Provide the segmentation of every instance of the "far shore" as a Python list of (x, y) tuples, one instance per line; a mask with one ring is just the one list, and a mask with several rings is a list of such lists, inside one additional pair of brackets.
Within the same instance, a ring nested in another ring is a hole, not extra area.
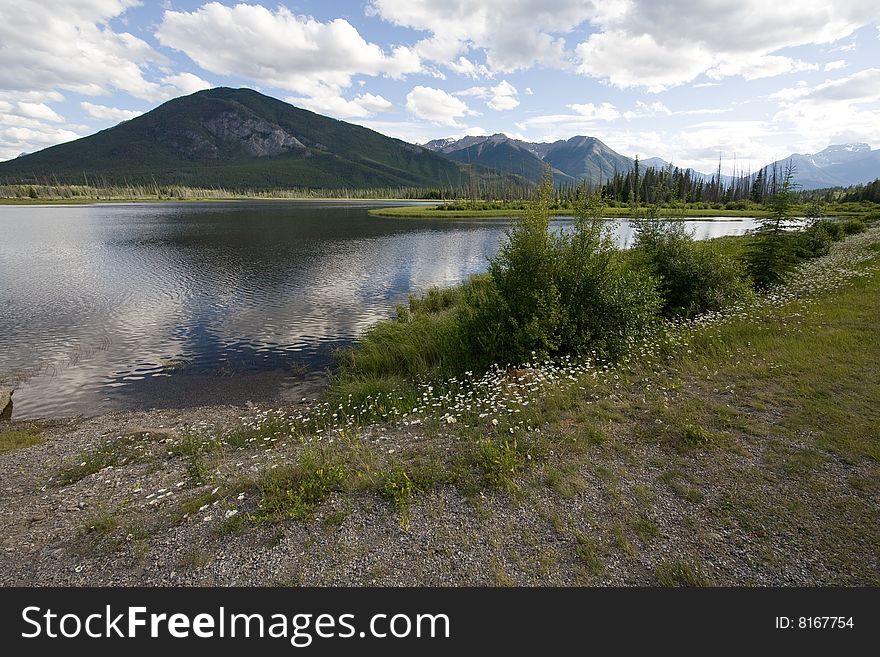
[(421, 204), (436, 203), (436, 199), (361, 198), (342, 197), (338, 198), (326, 197), (265, 197), (243, 196), (230, 196), (226, 197), (183, 198), (173, 197), (106, 197), (56, 198), (32, 198), (24, 197), (0, 198), (0, 205), (42, 206), (47, 205), (91, 205), (114, 204), (158, 204), (236, 202), (280, 202), (297, 201), (346, 203), (416, 203)]
[[(444, 210), (440, 204), (428, 207), (393, 207), (370, 209), (368, 214), (379, 217), (433, 219), (503, 219), (521, 216), (524, 211), (516, 208), (504, 209)], [(769, 213), (761, 210), (738, 210), (683, 208), (660, 208), (659, 217), (671, 219), (704, 218), (734, 219), (764, 217)], [(633, 209), (629, 207), (606, 207), (603, 212), (607, 218), (637, 218), (645, 215), (647, 208)], [(550, 215), (563, 217), (572, 215), (572, 208), (550, 209)]]

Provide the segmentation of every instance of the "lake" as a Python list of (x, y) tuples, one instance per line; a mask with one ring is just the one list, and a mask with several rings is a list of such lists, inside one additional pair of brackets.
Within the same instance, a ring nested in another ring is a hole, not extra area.
[[(394, 314), (395, 305), (429, 286), (451, 286), (486, 268), (488, 258), (497, 252), (507, 221), (440, 221), (370, 217), (366, 210), (389, 202), (259, 202), (61, 206), (0, 206), (0, 380), (15, 386), (14, 418), (94, 415), (111, 410), (293, 400), (314, 389), (332, 363), (332, 351), (351, 342), (367, 327)], [(749, 219), (688, 221), (698, 239), (741, 233), (756, 225)], [(625, 246), (633, 236), (628, 220), (616, 222), (617, 242)], [(560, 218), (553, 225), (560, 229), (570, 222)]]

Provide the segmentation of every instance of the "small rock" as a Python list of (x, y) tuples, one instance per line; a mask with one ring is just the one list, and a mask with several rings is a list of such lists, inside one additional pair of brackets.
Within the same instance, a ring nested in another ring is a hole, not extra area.
[(13, 405), (12, 396), (14, 392), (14, 388), (0, 387), (0, 420), (10, 420), (11, 418)]

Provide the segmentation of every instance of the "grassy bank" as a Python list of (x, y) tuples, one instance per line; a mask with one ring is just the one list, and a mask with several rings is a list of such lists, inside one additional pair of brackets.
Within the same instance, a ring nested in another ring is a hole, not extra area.
[[(78, 561), (100, 582), (108, 563), (134, 581), (182, 571), (189, 582), (330, 583), (625, 584), (661, 585), (878, 584), (880, 544), (880, 381), (875, 375), (880, 356), (880, 227), (834, 244), (829, 255), (803, 263), (787, 284), (734, 309), (680, 323), (644, 342), (618, 365), (581, 361), (534, 362), (516, 371), (490, 370), (485, 376), (465, 375), (440, 385), (424, 384), (405, 396), (390, 389), (354, 403), (345, 396), (302, 408), (255, 411), (222, 432), (201, 424), (165, 434), (114, 434), (81, 454), (72, 454), (50, 473), (49, 490), (66, 499), (89, 499), (94, 510), (69, 528)], [(227, 570), (236, 561), (254, 564), (245, 577)], [(725, 239), (727, 250), (743, 249), (742, 242)], [(429, 302), (440, 308), (455, 301), (441, 297)]]
[[(443, 205), (425, 207), (395, 207), (371, 209), (369, 213), (374, 216), (405, 218), (438, 219), (487, 219), (506, 218), (522, 216), (525, 211), (519, 207), (484, 209), (444, 209)], [(754, 217), (759, 216), (768, 216), (765, 210), (730, 210), (706, 208), (661, 208), (657, 216), (668, 218)], [(634, 210), (628, 207), (607, 207), (606, 216), (610, 218), (631, 218), (643, 216), (648, 209), (643, 207)], [(554, 216), (571, 216), (572, 208), (557, 208), (549, 211)]]
[(381, 201), (438, 199), (438, 190), (427, 188), (364, 188), (342, 189), (278, 188), (266, 189), (240, 189), (217, 187), (209, 188), (180, 185), (143, 185), (109, 186), (50, 184), (0, 184), (0, 205), (19, 205), (115, 203), (194, 202), (249, 200), (270, 200), (351, 201), (374, 200)]
[[(370, 215), (399, 218), (442, 219), (491, 219), (517, 217), (522, 216), (525, 210), (522, 203), (477, 204), (472, 208), (465, 207), (467, 203), (455, 203), (450, 206), (441, 204), (432, 206), (376, 208), (369, 210)], [(753, 218), (769, 216), (770, 212), (762, 206), (754, 205), (745, 209), (717, 204), (717, 207), (696, 207), (685, 205), (670, 207), (660, 207), (656, 209), (658, 217), (674, 219), (691, 219), (724, 217), (731, 218)], [(848, 203), (830, 205), (823, 210), (828, 216), (843, 217), (862, 217), (880, 212), (875, 204)], [(653, 209), (645, 207), (633, 208), (629, 206), (607, 206), (604, 211), (606, 218), (636, 218), (644, 216)], [(572, 207), (559, 207), (548, 210), (554, 216), (572, 216)], [(794, 212), (802, 217), (808, 210), (808, 206), (795, 206)], [(483, 207), (493, 205), (499, 207)]]

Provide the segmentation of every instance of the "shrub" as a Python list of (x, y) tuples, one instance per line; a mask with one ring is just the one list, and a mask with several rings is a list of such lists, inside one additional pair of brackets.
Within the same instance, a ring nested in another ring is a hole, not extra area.
[(833, 241), (840, 241), (845, 237), (843, 224), (829, 219), (823, 219), (812, 225), (823, 230), (831, 237)]
[(342, 485), (345, 474), (342, 466), (329, 450), (310, 449), (301, 454), (296, 464), (268, 470), (257, 483), (260, 499), (257, 511), (253, 518), (257, 522), (283, 520), (287, 518), (304, 519), (334, 491)]
[(565, 321), (565, 312), (557, 282), (557, 238), (549, 232), (549, 207), (552, 196), (552, 182), (542, 186), (538, 196), (521, 218), (508, 233), (507, 239), (490, 263), (489, 271), (497, 293), (496, 306), (492, 308), (480, 308), (476, 316), (480, 317), (483, 312), (501, 313), (500, 322), (503, 332), (494, 331), (496, 358), (499, 362), (520, 362), (533, 351), (542, 357), (558, 351), (560, 330)]
[(761, 226), (755, 233), (756, 238), (747, 256), (747, 268), (756, 288), (762, 290), (783, 281), (785, 277), (793, 268), (798, 260), (795, 250), (795, 244), (787, 230), (795, 225), (793, 214), (795, 168), (791, 162), (786, 169), (781, 187), (778, 192), (771, 197), (769, 204), (770, 216), (759, 220)]
[(696, 243), (680, 222), (656, 221), (642, 221), (637, 225), (635, 246), (633, 254), (636, 261), (659, 279), (663, 302), (662, 313), (667, 316), (692, 317), (710, 311), (716, 311), (742, 300), (750, 294), (749, 286), (737, 263), (708, 245)]
[[(532, 359), (563, 354), (580, 354), (592, 352), (609, 359), (619, 359), (630, 342), (646, 334), (656, 321), (660, 306), (660, 298), (653, 279), (628, 268), (617, 252), (609, 228), (601, 219), (604, 207), (595, 197), (590, 204), (581, 204), (574, 209), (575, 220), (572, 232), (555, 234), (549, 233), (547, 208), (540, 199), (510, 232), (508, 240), (490, 264), (491, 285), (465, 295), (460, 314), (464, 332), (471, 347), (473, 357), (484, 366), (494, 363), (518, 364)], [(546, 186), (541, 195), (546, 198), (550, 195)]]
[(852, 219), (843, 223), (842, 227), (845, 234), (850, 235), (858, 234), (866, 231), (867, 229), (865, 222), (857, 219)]
[(454, 287), (442, 288), (430, 287), (423, 296), (410, 295), (409, 300), (409, 305), (408, 310), (413, 316), (421, 313), (436, 314), (453, 306), (458, 297), (459, 289)]
[(819, 222), (792, 236), (793, 244), (793, 251), (795, 256), (800, 259), (808, 259), (827, 255), (834, 240), (830, 233), (825, 229), (824, 222)]

